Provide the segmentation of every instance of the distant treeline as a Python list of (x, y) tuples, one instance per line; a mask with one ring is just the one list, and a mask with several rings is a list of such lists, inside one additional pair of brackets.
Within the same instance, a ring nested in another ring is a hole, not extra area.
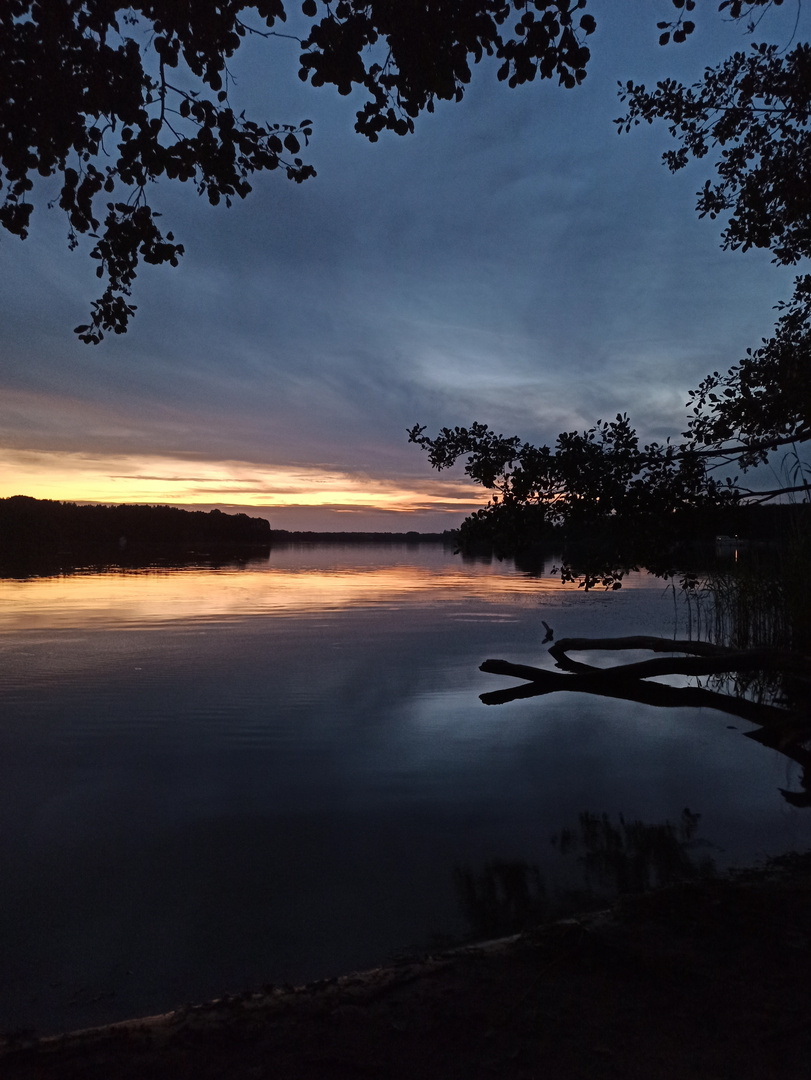
[(540, 558), (552, 554), (573, 565), (595, 565), (601, 561), (619, 566), (629, 561), (655, 570), (666, 565), (685, 565), (706, 559), (714, 553), (718, 536), (734, 537), (751, 542), (753, 551), (776, 548), (811, 533), (811, 503), (800, 502), (789, 504), (763, 505), (744, 504), (723, 508), (689, 508), (661, 517), (642, 520), (613, 517), (569, 521), (563, 526), (553, 526), (543, 521), (541, 513), (506, 514), (483, 522), (470, 518), (451, 538), (464, 553), (515, 557), (523, 562), (529, 557)]
[(190, 546), (215, 545), (269, 544), (272, 536), (267, 519), (248, 517), (245, 513), (227, 514), (215, 509), (209, 512), (186, 510), (165, 506), (135, 505), (78, 505), (74, 503), (36, 499), (25, 496), (15, 496), (0, 500), (0, 549), (20, 551), (72, 551), (92, 549), (123, 549), (131, 546), (174, 545)]
[[(762, 505), (744, 504), (720, 508), (688, 508), (676, 512), (656, 524), (663, 524), (668, 535), (675, 541), (686, 542), (711, 543), (720, 535), (738, 537), (742, 539), (779, 542), (787, 540), (794, 532), (807, 530), (811, 525), (811, 504), (804, 503)], [(561, 530), (559, 534), (568, 538), (576, 538), (578, 530), (576, 524)]]
[[(123, 550), (132, 546), (172, 545), (190, 547), (312, 543), (379, 544), (459, 543), (460, 535), (455, 529), (442, 532), (300, 531), (273, 529), (265, 518), (211, 511), (188, 510), (162, 505), (80, 505), (75, 503), (36, 499), (20, 495), (0, 500), (0, 550), (67, 552), (92, 548)], [(711, 541), (720, 533), (755, 540), (783, 540), (795, 530), (811, 528), (811, 504), (755, 506), (745, 505), (723, 510), (689, 510), (670, 519), (668, 532), (676, 541)], [(560, 530), (544, 527), (536, 539), (545, 547), (562, 541), (577, 542), (576, 530)]]
[(231, 546), (248, 544), (279, 545), (300, 543), (387, 544), (437, 543), (452, 540), (453, 533), (387, 532), (325, 532), (272, 529), (266, 518), (250, 517), (244, 513), (226, 514), (217, 509), (207, 512), (160, 505), (81, 505), (71, 502), (37, 499), (20, 495), (0, 500), (0, 550), (73, 552), (94, 549), (128, 550), (133, 546), (139, 547), (169, 545), (186, 547)]
[(448, 531), (441, 533), (425, 533), (410, 531), (404, 533), (382, 532), (364, 532), (360, 531), (346, 532), (291, 531), (287, 530), (273, 529), (271, 536), (273, 545), (306, 542), (352, 544), (399, 544), (452, 542), (456, 534)]

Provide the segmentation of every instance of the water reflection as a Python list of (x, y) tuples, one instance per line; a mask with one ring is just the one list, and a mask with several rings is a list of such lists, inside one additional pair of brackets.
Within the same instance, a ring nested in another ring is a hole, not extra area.
[[(241, 565), (169, 567), (111, 568), (102, 573), (89, 572), (60, 576), (0, 580), (0, 633), (23, 629), (90, 625), (102, 622), (133, 625), (182, 620), (229, 620), (264, 614), (294, 615), (352, 607), (395, 607), (404, 603), (440, 604), (457, 598), (492, 600), (509, 595), (539, 602), (543, 596), (571, 591), (552, 575), (537, 577), (518, 571), (513, 564), (485, 559), (455, 559), (449, 551), (436, 547), (419, 549), (418, 554), (404, 546), (399, 560), (392, 548), (341, 548), (312, 546), (274, 550), (268, 557)], [(627, 588), (651, 588), (651, 581), (643, 574), (631, 575)]]
[(498, 654), (536, 665), (545, 654), (543, 621), (560, 636), (675, 633), (673, 602), (659, 582), (640, 575), (618, 593), (585, 593), (551, 578), (532, 579), (509, 563), (463, 562), (440, 548), (314, 548), (273, 551), (264, 563), (239, 568), (127, 571), (0, 583), (0, 956), (0, 1026), (52, 1031), (153, 1012), (266, 982), (298, 982), (380, 963), (393, 951), (439, 931), (456, 937), (465, 930), (451, 879), (452, 868), (503, 865), (495, 890), (510, 888), (516, 914), (542, 898), (530, 877), (522, 900), (510, 865), (535, 865), (550, 894), (559, 888), (573, 859), (550, 847), (538, 859), (538, 837), (559, 833), (586, 805), (642, 821), (675, 820), (684, 805), (702, 805), (702, 833), (721, 849), (719, 864), (806, 846), (810, 819), (782, 800), (777, 787), (796, 789), (792, 762), (728, 729), (720, 713), (691, 709), (657, 710), (644, 703), (562, 693), (487, 709), (478, 699), (492, 680), (477, 669), (485, 657)]
[[(800, 778), (801, 792), (780, 789), (785, 799), (794, 807), (811, 806), (809, 783), (811, 760), (811, 714), (805, 658), (785, 650), (753, 650), (746, 652), (702, 641), (632, 636), (594, 639), (560, 639), (547, 650), (559, 671), (497, 659), (487, 659), (479, 666), (482, 671), (526, 680), (519, 685), (479, 695), (486, 705), (497, 705), (559, 693), (589, 694), (652, 705), (659, 709), (701, 708), (721, 712), (760, 726), (760, 731), (746, 733), (763, 745), (771, 747), (803, 767)], [(654, 658), (601, 666), (572, 657), (572, 653), (643, 653), (649, 651), (661, 654)], [(751, 674), (766, 666), (766, 676), (758, 682), (772, 684), (772, 701), (764, 701), (761, 692), (753, 700), (746, 694), (751, 688)], [(697, 680), (698, 685), (673, 685), (673, 680)], [(701, 686), (701, 677), (708, 676), (717, 689)], [(554, 636), (550, 627), (542, 620), (546, 633), (544, 645)], [(661, 685), (656, 678), (668, 680)]]
[(563, 915), (605, 906), (618, 897), (687, 881), (716, 876), (715, 862), (700, 850), (713, 845), (696, 836), (701, 816), (685, 807), (678, 822), (648, 823), (638, 820), (628, 820), (620, 813), (616, 824), (607, 813), (580, 812), (577, 827), (566, 827), (552, 837), (552, 845), (565, 857), (575, 856), (579, 872), (564, 886), (549, 888), (538, 866), (523, 860), (494, 860), (478, 872), (458, 866), (453, 873), (454, 884), (471, 939), (483, 940), (521, 932)]
[(468, 936), (474, 940), (487, 940), (522, 932), (547, 920), (552, 910), (545, 883), (538, 867), (523, 860), (506, 861), (497, 860), (485, 866), (480, 873), (458, 867), (454, 871), (454, 882), (462, 912), (468, 925)]
[(193, 568), (213, 570), (226, 569), (239, 569), (266, 563), (270, 550), (270, 544), (239, 545), (235, 547), (224, 544), (215, 545), (209, 550), (193, 550), (177, 545), (119, 547), (113, 562), (108, 554), (102, 556), (92, 550), (82, 559), (72, 552), (10, 551), (7, 546), (0, 544), (0, 578), (23, 580), (48, 577), (68, 577), (79, 575), (163, 570), (170, 571)]
[(715, 864), (709, 856), (697, 854), (703, 847), (712, 847), (711, 843), (696, 836), (701, 815), (684, 808), (677, 826), (669, 821), (657, 824), (626, 820), (620, 813), (616, 825), (606, 813), (581, 812), (576, 829), (566, 828), (553, 838), (553, 843), (563, 855), (576, 854), (585, 874), (585, 881), (589, 892), (604, 897), (637, 893), (681, 882), (714, 876)]

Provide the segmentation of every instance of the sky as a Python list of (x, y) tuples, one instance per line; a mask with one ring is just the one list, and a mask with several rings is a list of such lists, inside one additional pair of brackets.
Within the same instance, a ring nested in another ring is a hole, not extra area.
[[(669, 74), (688, 81), (750, 41), (740, 26), (722, 22), (710, 2), (697, 5), (696, 31), (684, 45), (659, 48), (656, 21), (673, 16), (670, 0), (596, 0), (590, 6), (598, 21), (587, 79), (572, 92), (540, 81), (512, 91), (496, 81), (494, 64), (479, 64), (463, 103), (439, 103), (435, 114), (420, 117), (414, 136), (385, 135), (373, 146), (352, 130), (361, 99), (299, 82), (295, 42), (248, 40), (232, 67), (237, 80), (231, 103), (269, 121), (315, 123), (307, 157), (319, 175), (299, 186), (274, 173), (256, 178), (251, 196), (231, 209), (211, 207), (188, 186), (160, 184), (152, 201), (187, 250), (178, 269), (143, 267), (133, 290), (138, 312), (127, 333), (87, 347), (72, 332), (99, 293), (87, 242), (70, 253), (61, 211), (36, 207), (29, 239), (0, 236), (0, 498), (18, 494), (80, 502), (169, 504), (255, 513), (282, 529), (432, 531), (456, 527), (487, 495), (465, 480), (461, 467), (437, 474), (405, 432), (417, 422), (429, 430), (479, 421), (534, 442), (553, 443), (557, 435), (627, 411), (643, 439), (677, 437), (686, 425), (688, 392), (710, 371), (727, 369), (773, 329), (777, 301), (789, 295), (796, 268), (776, 268), (764, 252), (722, 252), (719, 223), (696, 218), (695, 194), (710, 172), (700, 162), (672, 176), (660, 160), (671, 141), (661, 125), (618, 135), (613, 120), (622, 113), (616, 80), (652, 83)], [(789, 43), (797, 12), (792, 3), (768, 16), (760, 37)]]

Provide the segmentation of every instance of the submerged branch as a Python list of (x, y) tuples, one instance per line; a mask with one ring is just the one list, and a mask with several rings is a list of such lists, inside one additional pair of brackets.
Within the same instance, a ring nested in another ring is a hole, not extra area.
[[(633, 678), (645, 678), (674, 674), (699, 676), (760, 670), (796, 672), (803, 675), (811, 666), (809, 659), (786, 650), (767, 648), (740, 650), (706, 643), (650, 637), (626, 637), (602, 639), (562, 639), (548, 650), (556, 661), (557, 667), (570, 672), (598, 672), (608, 677)], [(572, 651), (607, 650), (643, 650), (658, 652), (689, 653), (693, 656), (655, 659), (603, 668), (573, 660), (567, 654)], [(532, 674), (517, 677), (533, 678)], [(499, 673), (510, 674), (505, 670)]]
[[(697, 687), (675, 687), (645, 680), (651, 677), (677, 674), (694, 676), (759, 671), (791, 673), (795, 683), (810, 685), (811, 660), (796, 653), (777, 649), (738, 650), (708, 643), (636, 636), (619, 638), (568, 638), (559, 641), (548, 650), (562, 671), (553, 671), (500, 659), (488, 659), (479, 668), (484, 672), (524, 679), (522, 685), (479, 695), (483, 703), (492, 705), (559, 692), (575, 692), (614, 698), (667, 708), (710, 708), (750, 722), (765, 730), (751, 735), (759, 741), (778, 750), (807, 768), (811, 767), (811, 754), (803, 745), (811, 736), (811, 720), (804, 709), (793, 709), (750, 701), (742, 697)], [(573, 651), (642, 650), (672, 654), (666, 657), (602, 668), (571, 659), (567, 653)], [(674, 652), (691, 655), (674, 657)]]
[(513, 664), (506, 660), (488, 659), (479, 668), (486, 673), (509, 675), (529, 679), (528, 672), (535, 672), (531, 680), (522, 685), (479, 695), (482, 702), (489, 705), (503, 704), (514, 700), (565, 691), (617, 698), (667, 708), (712, 708), (759, 725), (779, 726), (787, 720), (786, 710), (776, 706), (757, 703), (697, 687), (673, 687), (632, 677), (618, 677), (610, 670), (593, 669), (584, 673), (568, 674)]
[(558, 661), (566, 652), (576, 650), (580, 651), (599, 650), (607, 651), (646, 650), (657, 652), (676, 652), (704, 656), (715, 656), (730, 651), (727, 647), (707, 642), (701, 642), (684, 639), (673, 639), (642, 635), (605, 638), (561, 638), (548, 651)]

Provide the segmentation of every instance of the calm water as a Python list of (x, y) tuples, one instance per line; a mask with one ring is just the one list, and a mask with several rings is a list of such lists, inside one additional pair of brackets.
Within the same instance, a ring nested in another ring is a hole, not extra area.
[(685, 805), (701, 814), (700, 837), (721, 866), (811, 844), (811, 812), (789, 807), (777, 788), (797, 788), (797, 766), (742, 736), (746, 725), (712, 711), (668, 710), (569, 693), (487, 707), (477, 696), (513, 682), (477, 671), (487, 656), (552, 666), (542, 646), (544, 618), (560, 637), (684, 633), (671, 595), (658, 580), (636, 574), (619, 593), (583, 593), (550, 577), (530, 577), (506, 563), (464, 562), (436, 545), (414, 547), (290, 547), (245, 568), (103, 573), (0, 583), (0, 1029), (26, 1027), (48, 1032), (153, 1012), (266, 983), (296, 982), (379, 964), (401, 949), (466, 930), (452, 879), (455, 866), (478, 871), (493, 859), (527, 859), (553, 884), (573, 872), (549, 840), (586, 810), (654, 822), (677, 821)]

